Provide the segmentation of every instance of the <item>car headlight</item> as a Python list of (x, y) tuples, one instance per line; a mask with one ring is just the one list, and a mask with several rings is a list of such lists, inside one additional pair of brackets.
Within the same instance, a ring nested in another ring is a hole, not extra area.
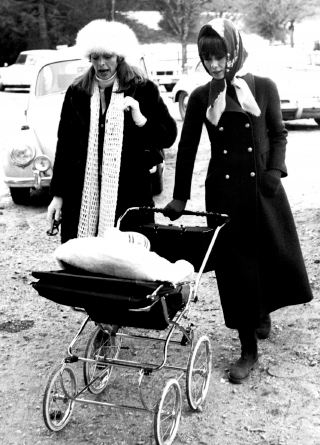
[(11, 154), (11, 161), (16, 165), (20, 167), (25, 167), (29, 165), (31, 163), (35, 156), (35, 150), (33, 147), (29, 146), (25, 146), (22, 148), (16, 148), (12, 149)]
[(33, 164), (35, 169), (36, 169), (39, 171), (44, 172), (51, 168), (51, 164), (50, 160), (47, 156), (43, 155), (39, 155), (41, 156), (37, 156), (34, 160), (34, 162)]

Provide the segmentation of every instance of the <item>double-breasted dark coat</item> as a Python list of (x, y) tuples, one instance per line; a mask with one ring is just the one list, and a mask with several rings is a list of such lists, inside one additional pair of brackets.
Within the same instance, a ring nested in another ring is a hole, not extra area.
[[(142, 128), (135, 125), (130, 112), (125, 112), (123, 145), (120, 171), (116, 219), (129, 207), (153, 205), (150, 172), (150, 163), (154, 165), (161, 160), (161, 150), (170, 147), (175, 141), (177, 134), (177, 129), (175, 121), (170, 115), (159, 93), (157, 86), (148, 79), (145, 84), (138, 86), (134, 91), (130, 90), (124, 95), (132, 95), (139, 103), (141, 112), (148, 120)], [(61, 233), (61, 241), (65, 242), (69, 239), (77, 237), (77, 233), (86, 165), (90, 118), (90, 96), (78, 85), (71, 85), (67, 91), (62, 109), (58, 133), (58, 139), (50, 192), (52, 196), (63, 197)], [(123, 222), (128, 228), (138, 222), (136, 217), (130, 217), (130, 213)], [(143, 219), (138, 218), (141, 223)]]
[(230, 328), (240, 328), (249, 324), (259, 325), (260, 313), (269, 313), (284, 306), (310, 302), (312, 295), (291, 210), (281, 180), (267, 172), (273, 169), (281, 170), (282, 177), (287, 176), (285, 157), (287, 131), (282, 120), (279, 96), (276, 86), (271, 79), (248, 75), (243, 77), (254, 91), (255, 99), (261, 111), (260, 117), (255, 117), (244, 111), (236, 100), (227, 94), (226, 99), (226, 107), (216, 128), (206, 118), (210, 84), (199, 87), (192, 93), (189, 100), (177, 156), (174, 198), (184, 200), (190, 199), (191, 182), (194, 163), (203, 125), (206, 126), (211, 144), (211, 155), (205, 185), (206, 210), (228, 214), (231, 219), (219, 233), (214, 250), (216, 275), (226, 326)]

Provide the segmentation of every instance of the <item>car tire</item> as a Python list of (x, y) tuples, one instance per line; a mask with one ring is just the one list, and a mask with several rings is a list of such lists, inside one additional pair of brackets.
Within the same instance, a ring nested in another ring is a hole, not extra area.
[(314, 119), (316, 123), (320, 126), (320, 119), (318, 118), (316, 118)]
[(15, 204), (24, 205), (28, 204), (29, 203), (30, 195), (30, 188), (10, 188), (10, 191), (12, 199)]
[(179, 93), (179, 109), (182, 120), (184, 120), (186, 112), (187, 105), (189, 96), (187, 92), (183, 91)]

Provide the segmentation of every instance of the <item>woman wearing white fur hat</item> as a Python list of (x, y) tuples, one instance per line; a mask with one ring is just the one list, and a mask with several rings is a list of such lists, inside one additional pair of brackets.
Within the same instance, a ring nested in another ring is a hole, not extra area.
[[(78, 32), (76, 45), (82, 52), (83, 56), (88, 57), (92, 65), (86, 73), (75, 81), (67, 90), (61, 114), (53, 176), (50, 189), (53, 198), (48, 210), (48, 220), (61, 220), (61, 241), (65, 242), (71, 238), (93, 236), (102, 236), (106, 228), (114, 226), (119, 216), (129, 207), (153, 205), (150, 168), (161, 160), (161, 150), (169, 147), (174, 143), (177, 133), (176, 125), (161, 97), (157, 86), (145, 77), (141, 70), (129, 63), (138, 51), (138, 42), (134, 33), (127, 25), (117, 22), (109, 22), (102, 19), (91, 22)], [(132, 211), (124, 221), (131, 229), (136, 224), (146, 221), (147, 216)]]

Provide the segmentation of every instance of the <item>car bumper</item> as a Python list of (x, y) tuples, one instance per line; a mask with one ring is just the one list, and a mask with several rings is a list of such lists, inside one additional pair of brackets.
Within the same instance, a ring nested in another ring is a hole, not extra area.
[(30, 84), (13, 84), (7, 83), (3, 81), (2, 83), (5, 88), (15, 88), (19, 89), (28, 88), (28, 89), (30, 88)]
[(173, 78), (166, 76), (162, 77), (158, 77), (160, 78), (155, 77), (153, 80), (154, 82), (160, 86), (163, 85), (175, 85), (178, 81), (180, 79), (176, 78)]
[(52, 176), (42, 176), (38, 172), (34, 172), (34, 176), (32, 177), (6, 177), (4, 180), (5, 184), (10, 188), (27, 188), (27, 187), (31, 188), (40, 189), (44, 187), (49, 187), (51, 182)]
[(310, 103), (304, 103), (302, 107), (298, 102), (294, 104), (293, 103), (281, 104), (281, 108), (282, 114), (284, 120), (308, 119), (310, 118), (319, 119), (320, 117), (320, 101), (310, 101)]

